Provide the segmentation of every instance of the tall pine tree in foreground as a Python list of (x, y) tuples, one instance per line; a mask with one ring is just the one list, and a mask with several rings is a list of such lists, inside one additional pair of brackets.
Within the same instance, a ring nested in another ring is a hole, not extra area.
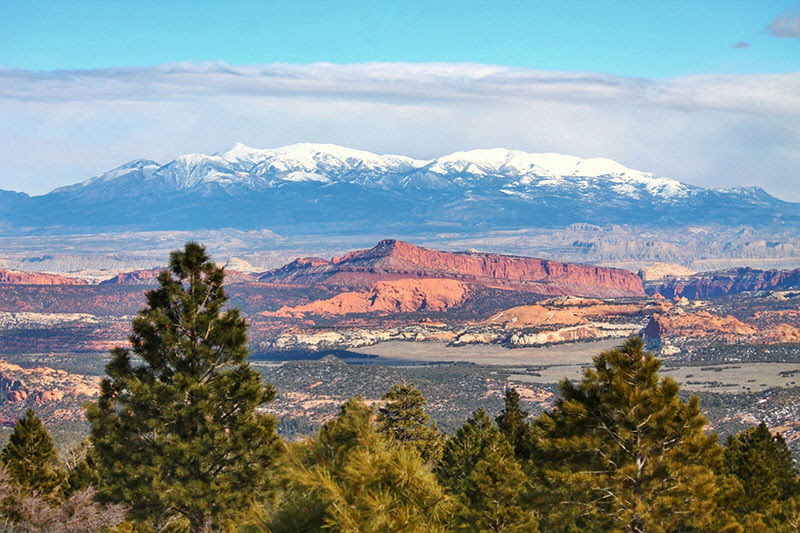
[(659, 378), (660, 361), (644, 351), (641, 339), (632, 337), (619, 348), (602, 353), (594, 359), (594, 368), (585, 370), (581, 382), (575, 385), (565, 379), (560, 385), (562, 397), (553, 410), (538, 417), (535, 422), (535, 465), (542, 507), (548, 530), (606, 530), (640, 532), (718, 530), (716, 511), (717, 471), (722, 470), (722, 449), (715, 435), (704, 430), (707, 422), (701, 413), (697, 396), (685, 402), (680, 399), (678, 385), (669, 377)]
[(9, 478), (26, 493), (31, 493), (46, 497), (55, 497), (59, 496), (64, 487), (66, 474), (58, 458), (58, 454), (53, 441), (41, 420), (32, 409), (28, 409), (25, 416), (17, 422), (7, 444), (0, 457), (6, 468)]
[(455, 529), (459, 531), (534, 532), (539, 529), (530, 504), (526, 500), (529, 492), (527, 479), (516, 459), (508, 441), (483, 410), (479, 408), (445, 445), (443, 457), (438, 470), (441, 481), (459, 500), (455, 515)]
[(342, 408), (338, 417), (324, 425), (316, 436), (301, 443), (293, 444), (286, 460), (284, 493), (270, 530), (276, 533), (325, 531), (342, 532), (381, 532), (396, 531), (425, 533), (444, 531), (449, 512), (449, 501), (430, 467), (413, 448), (397, 446), (379, 430), (373, 411), (359, 400), (351, 399)]
[(423, 458), (435, 464), (439, 461), (442, 451), (442, 437), (438, 429), (424, 409), (426, 402), (424, 397), (414, 384), (396, 384), (381, 398), (387, 402), (383, 407), (379, 408), (378, 421), (381, 430), (395, 442), (405, 446), (409, 446), (418, 451)]
[(275, 398), (273, 387), (263, 385), (260, 374), (249, 367), (245, 321), (236, 309), (225, 310), (224, 270), (211, 262), (203, 246), (189, 241), (184, 250), (171, 253), (169, 268), (157, 277), (160, 287), (147, 293), (147, 307), (133, 320), (132, 349), (115, 349), (97, 402), (88, 406), (94, 462), (100, 482), (99, 491), (101, 498), (129, 505), (133, 518), (149, 521), (157, 527), (183, 519), (194, 532), (218, 525), (221, 517), (240, 511), (255, 493), (269, 485), (267, 467), (273, 462), (280, 444), (273, 418), (256, 410)]

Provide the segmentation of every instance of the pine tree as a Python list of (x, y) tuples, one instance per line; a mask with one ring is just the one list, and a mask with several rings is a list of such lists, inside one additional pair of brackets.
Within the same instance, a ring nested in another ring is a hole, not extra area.
[(714, 434), (705, 432), (706, 420), (701, 413), (698, 399), (694, 396), (684, 403), (678, 396), (679, 387), (670, 377), (659, 379), (660, 361), (644, 351), (641, 339), (632, 338), (616, 349), (605, 352), (594, 358), (594, 369), (585, 369), (581, 383), (574, 385), (565, 379), (560, 385), (561, 397), (554, 409), (535, 419), (535, 464), (541, 504), (549, 529), (651, 531), (712, 530), (717, 502), (717, 472), (722, 468), (722, 451)]
[(25, 416), (17, 422), (7, 444), (2, 453), (2, 462), (5, 466), (11, 481), (17, 484), (24, 492), (40, 495), (46, 497), (55, 497), (59, 496), (63, 488), (65, 480), (65, 473), (58, 459), (58, 455), (53, 440), (41, 420), (32, 409), (28, 409)]
[(260, 374), (249, 367), (245, 321), (237, 309), (222, 310), (227, 300), (223, 286), (224, 270), (211, 262), (203, 247), (191, 241), (184, 250), (171, 253), (169, 269), (158, 276), (160, 287), (147, 293), (147, 307), (133, 320), (132, 349), (115, 348), (98, 400), (86, 409), (91, 425), (92, 458), (98, 473), (100, 498), (129, 505), (133, 517), (160, 526), (179, 519), (187, 521), (192, 532), (215, 526), (221, 517), (239, 511), (256, 493), (269, 485), (268, 466), (272, 463), (280, 445), (273, 418), (256, 411), (276, 396), (273, 387), (263, 385)]
[(779, 435), (773, 436), (763, 422), (757, 426), (750, 428), (728, 437), (725, 446), (725, 460), (727, 472), (736, 476), (741, 482), (744, 489), (739, 511), (745, 513), (765, 511), (773, 502), (782, 501), (800, 492), (800, 479), (791, 454), (783, 438)]
[(512, 388), (508, 388), (505, 393), (505, 404), (503, 410), (496, 420), (499, 429), (511, 444), (518, 459), (523, 461), (529, 458), (530, 452), (531, 427), (527, 418), (529, 414), (520, 407), (520, 396), (516, 389)]
[(416, 451), (402, 446), (394, 446), (378, 428), (373, 411), (361, 402), (353, 399), (344, 404), (337, 418), (325, 424), (316, 436), (304, 442), (292, 445), (287, 460), (285, 472), (285, 489), (278, 512), (272, 521), (270, 530), (276, 533), (325, 531), (378, 533), (386, 531), (425, 532), (443, 531), (449, 508), (448, 500), (430, 467)]
[(414, 383), (404, 385), (396, 384), (381, 398), (387, 402), (383, 407), (379, 408), (378, 421), (381, 431), (402, 445), (410, 446), (418, 451), (423, 458), (435, 464), (440, 460), (442, 451), (442, 440), (441, 435), (436, 425), (431, 423), (430, 416), (424, 411), (426, 400)]
[(507, 440), (484, 411), (479, 408), (445, 445), (444, 453), (438, 471), (444, 485), (458, 497), (459, 503), (456, 513), (456, 528), (461, 531), (486, 531), (529, 532), (538, 531), (536, 519), (526, 499), (528, 492), (527, 479), (516, 459), (513, 451)]

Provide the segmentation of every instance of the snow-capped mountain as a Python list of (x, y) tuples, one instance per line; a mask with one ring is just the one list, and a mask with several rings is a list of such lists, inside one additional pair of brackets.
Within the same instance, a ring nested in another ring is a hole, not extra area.
[(183, 155), (163, 166), (149, 160), (137, 160), (75, 185), (55, 189), (54, 193), (78, 194), (82, 192), (115, 189), (135, 183), (164, 190), (200, 191), (221, 189), (258, 191), (297, 182), (342, 183), (381, 188), (499, 189), (509, 194), (535, 195), (542, 190), (610, 188), (622, 195), (639, 198), (645, 195), (662, 198), (685, 197), (691, 187), (671, 179), (658, 177), (653, 174), (629, 169), (614, 161), (602, 158), (582, 159), (577, 157), (550, 153), (541, 154), (501, 149), (477, 150), (455, 153), (429, 161), (423, 161), (395, 155), (379, 155), (329, 144), (298, 144), (275, 149), (254, 149), (238, 143), (232, 149), (211, 155), (197, 154)]
[(55, 226), (66, 229), (87, 228), (190, 229), (227, 227), (248, 228), (264, 227), (285, 233), (378, 230), (383, 227), (415, 232), (454, 229), (549, 227), (581, 222), (598, 224), (679, 225), (706, 223), (737, 225), (797, 224), (800, 220), (800, 206), (775, 199), (760, 189), (705, 189), (646, 172), (630, 169), (610, 159), (492, 149), (458, 152), (431, 160), (419, 160), (397, 155), (383, 155), (326, 144), (303, 143), (274, 149), (256, 149), (240, 144), (212, 155), (198, 154), (183, 155), (163, 165), (150, 160), (138, 159), (105, 173), (38, 197), (28, 197), (0, 204), (0, 218), (13, 228)]

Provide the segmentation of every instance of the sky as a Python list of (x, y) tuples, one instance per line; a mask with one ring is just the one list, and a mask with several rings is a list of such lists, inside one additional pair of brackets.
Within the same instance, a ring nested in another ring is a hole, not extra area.
[(760, 186), (781, 198), (800, 202), (800, 3), (780, 1), (671, 2), (605, 1), (314, 2), (53, 2), (8, 0), (0, 3), (0, 187), (38, 195), (58, 186), (81, 180), (139, 157), (165, 162), (183, 153), (220, 151), (239, 141), (262, 149), (297, 142), (329, 142), (377, 152), (429, 158), (460, 150), (494, 147), (612, 158), (628, 166), (703, 186)]

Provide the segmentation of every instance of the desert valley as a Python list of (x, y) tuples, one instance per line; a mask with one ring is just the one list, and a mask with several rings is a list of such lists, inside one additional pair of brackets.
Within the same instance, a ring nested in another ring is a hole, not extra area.
[[(800, 386), (800, 270), (758, 270), (742, 268), (696, 273), (681, 265), (657, 263), (636, 273), (622, 269), (491, 253), (438, 251), (395, 240), (383, 240), (373, 247), (328, 258), (301, 257), (272, 270), (258, 271), (244, 261), (229, 262), (225, 274), (232, 307), (242, 308), (249, 325), (251, 360), (268, 381), (280, 386), (278, 399), (269, 409), (280, 417), (280, 427), (288, 438), (311, 431), (333, 415), (346, 398), (357, 395), (376, 402), (390, 382), (412, 378), (429, 398), (433, 417), (443, 428), (451, 428), (478, 406), (497, 411), (506, 386), (517, 387), (531, 412), (540, 412), (554, 402), (555, 384), (565, 376), (574, 380), (597, 352), (639, 334), (686, 390), (701, 394), (714, 428), (724, 435), (763, 418), (792, 444), (800, 433)], [(102, 277), (0, 270), (0, 412), (7, 427), (29, 407), (33, 406), (65, 442), (82, 438), (86, 431), (82, 403), (95, 396), (110, 348), (126, 345), (131, 319), (144, 304), (144, 293), (157, 285), (158, 267)]]

